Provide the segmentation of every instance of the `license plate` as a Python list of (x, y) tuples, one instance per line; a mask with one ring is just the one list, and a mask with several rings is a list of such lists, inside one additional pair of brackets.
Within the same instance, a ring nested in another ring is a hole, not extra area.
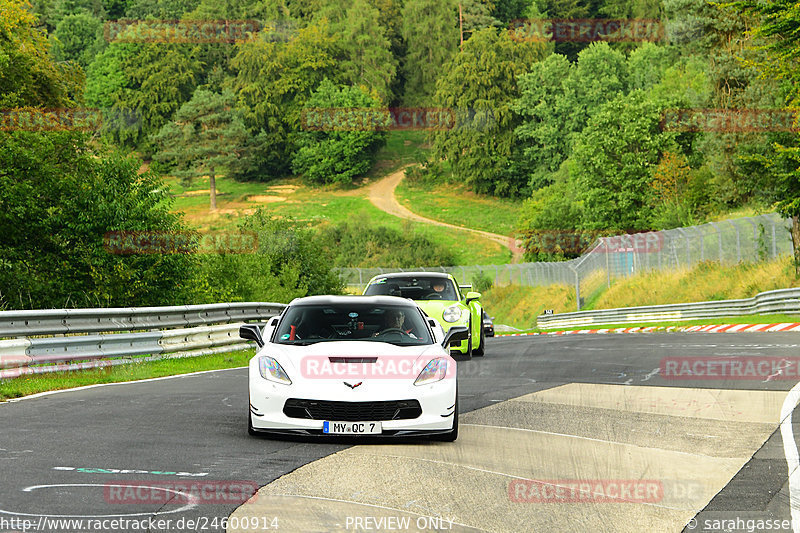
[(324, 421), (323, 426), (323, 433), (328, 434), (382, 434), (382, 426), (381, 422), (342, 422)]

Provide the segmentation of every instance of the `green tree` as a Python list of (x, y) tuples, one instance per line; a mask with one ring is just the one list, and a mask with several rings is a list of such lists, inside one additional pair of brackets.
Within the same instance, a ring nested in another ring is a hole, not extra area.
[(321, 24), (328, 21), (330, 30), (336, 42), (336, 55), (342, 81), (353, 86), (363, 85), (370, 90), (376, 90), (384, 102), (388, 104), (393, 98), (391, 88), (396, 76), (397, 62), (392, 53), (392, 45), (387, 34), (387, 29), (381, 24), (384, 18), (370, 0), (329, 0), (315, 14), (314, 20)]
[(512, 107), (522, 118), (522, 123), (516, 130), (516, 135), (523, 146), (517, 168), (528, 177), (528, 182), (533, 189), (552, 183), (552, 175), (570, 155), (575, 137), (583, 130), (592, 114), (603, 104), (621, 94), (627, 93), (628, 83), (628, 72), (625, 56), (604, 42), (593, 44), (579, 53), (577, 63), (572, 65), (564, 55), (552, 54), (539, 63), (531, 65), (530, 72), (520, 78), (520, 98), (515, 101)]
[(125, 80), (125, 86), (117, 90), (112, 96), (114, 102), (113, 111), (117, 114), (134, 113), (139, 120), (136, 129), (121, 132), (119, 141), (125, 144), (144, 146), (148, 152), (152, 149), (145, 144), (150, 135), (155, 134), (192, 95), (198, 83), (203, 66), (197, 55), (197, 48), (190, 45), (150, 42), (132, 44), (131, 53), (122, 55), (121, 67)]
[(83, 73), (80, 69), (55, 63), (50, 55), (48, 42), (43, 32), (36, 28), (36, 19), (27, 0), (0, 0), (0, 109), (27, 106), (40, 107), (70, 107), (76, 104), (82, 96)]
[(96, 55), (104, 46), (102, 35), (102, 22), (90, 13), (82, 12), (66, 16), (57, 24), (54, 34), (53, 49), (55, 59), (61, 61), (73, 61), (86, 69)]
[(457, 11), (460, 7), (459, 20), (459, 29), (461, 34), (462, 40), (467, 40), (472, 34), (481, 29), (490, 27), (499, 28), (504, 25), (494, 15), (494, 11), (495, 7), (492, 2), (484, 0), (459, 0), (456, 7)]
[(388, 104), (392, 99), (391, 87), (395, 79), (397, 66), (391, 50), (391, 44), (385, 28), (380, 24), (380, 12), (369, 4), (369, 0), (354, 0), (347, 10), (344, 28), (337, 35), (346, 57), (339, 64), (343, 79), (354, 86), (365, 85), (367, 89), (376, 91), (384, 103)]
[(527, 10), (532, 1), (530, 0), (495, 0), (494, 5), (494, 15), (503, 25), (507, 25), (514, 20), (521, 19), (527, 16)]
[(262, 179), (287, 172), (294, 152), (296, 135), (301, 129), (301, 114), (306, 101), (324, 78), (339, 82), (336, 66), (336, 49), (335, 40), (325, 24), (313, 24), (299, 30), (294, 38), (284, 44), (259, 38), (238, 45), (238, 53), (231, 62), (236, 77), (231, 81), (232, 89), (238, 96), (237, 107), (241, 109), (246, 126), (254, 140), (250, 146), (248, 164), (235, 173), (241, 178), (256, 177)]
[(168, 190), (154, 172), (138, 173), (142, 161), (94, 151), (83, 134), (62, 131), (49, 133), (16, 132), (0, 135), (0, 245), (0, 307), (29, 308), (168, 305), (185, 303), (193, 269), (192, 258), (184, 254), (119, 254), (103, 240), (109, 232), (143, 231), (170, 234), (185, 231), (178, 215), (171, 213)]
[(515, 134), (524, 147), (521, 157), (529, 174), (528, 181), (531, 189), (535, 190), (551, 183), (552, 175), (567, 158), (571, 150), (570, 136), (571, 116), (577, 110), (567, 99), (570, 89), (569, 84), (574, 68), (566, 57), (560, 54), (551, 54), (540, 62), (531, 65), (531, 72), (520, 76), (520, 97), (514, 101), (512, 108), (522, 119), (522, 123), (515, 129)]
[(132, 19), (143, 19), (152, 18), (160, 20), (173, 20), (180, 19), (184, 14), (189, 12), (196, 8), (201, 0), (129, 0), (128, 4), (125, 11), (125, 18)]
[[(797, 63), (800, 58), (800, 13), (795, 2), (784, 0), (766, 3), (749, 0), (743, 0), (729, 4), (736, 12), (761, 16), (760, 22), (755, 31), (755, 35), (765, 41), (765, 57), (752, 62), (763, 73), (773, 79), (787, 83), (789, 89), (786, 99), (786, 110), (797, 113), (800, 107), (800, 72), (797, 68)], [(772, 171), (774, 178), (773, 188), (778, 209), (785, 216), (791, 217), (793, 222), (791, 231), (794, 248), (796, 274), (800, 277), (800, 148), (798, 144), (799, 140), (796, 134), (793, 140), (787, 143), (775, 143), (773, 151), (765, 153), (764, 157), (767, 168)]]
[(569, 170), (577, 185), (577, 199), (583, 206), (582, 224), (585, 229), (609, 229), (624, 231), (649, 229), (651, 214), (649, 202), (652, 174), (664, 150), (675, 147), (674, 134), (661, 131), (659, 124), (665, 104), (652, 101), (643, 91), (637, 90), (627, 95), (621, 95), (601, 107), (592, 117), (577, 139), (571, 159)]
[[(385, 134), (372, 129), (371, 117), (378, 117), (382, 120), (386, 120), (386, 113), (380, 111), (380, 99), (376, 96), (367, 94), (360, 89), (352, 87), (338, 87), (326, 78), (307, 102), (305, 107), (308, 125), (320, 130), (303, 132), (298, 137), (298, 149), (293, 158), (292, 164), (294, 172), (304, 175), (308, 180), (319, 183), (350, 183), (354, 178), (364, 174), (372, 165), (375, 152), (385, 141)], [(337, 119), (336, 111), (354, 110), (357, 117), (366, 117), (370, 120), (363, 124), (345, 119)], [(376, 109), (375, 113), (365, 113), (366, 109)]]
[(439, 76), (446, 71), (446, 66), (458, 51), (460, 37), (457, 25), (457, 7), (453, 0), (438, 1), (432, 0), (406, 0), (402, 12), (402, 33), (406, 46), (406, 54), (404, 58), (402, 71), (405, 81), (404, 97), (406, 105), (419, 106), (429, 106), (436, 89), (436, 82)]
[(570, 119), (569, 131), (575, 135), (584, 128), (593, 112), (603, 104), (612, 100), (620, 94), (627, 93), (629, 76), (627, 68), (627, 62), (623, 53), (615, 50), (606, 42), (592, 43), (578, 54), (577, 62), (573, 74), (570, 78), (566, 104), (574, 107)]
[(448, 161), (455, 177), (470, 185), (477, 192), (508, 196), (517, 196), (528, 192), (528, 178), (510, 168), (518, 146), (514, 131), (521, 121), (512, 108), (514, 100), (519, 96), (518, 78), (527, 72), (531, 65), (544, 57), (549, 48), (549, 44), (533, 42), (515, 42), (505, 30), (499, 32), (491, 27), (477, 32), (464, 44), (464, 48), (447, 67), (438, 83), (435, 101), (436, 106), (452, 110), (455, 114), (455, 124), (451, 130), (435, 131), (431, 134), (434, 160)]
[(188, 102), (181, 106), (172, 122), (165, 125), (153, 140), (162, 148), (156, 155), (156, 160), (176, 166), (175, 175), (188, 182), (208, 174), (210, 185), (210, 209), (216, 209), (216, 176), (219, 170), (227, 167), (238, 157), (237, 153), (247, 136), (246, 130), (240, 117), (233, 107), (235, 98), (231, 93), (217, 94), (200, 87)]

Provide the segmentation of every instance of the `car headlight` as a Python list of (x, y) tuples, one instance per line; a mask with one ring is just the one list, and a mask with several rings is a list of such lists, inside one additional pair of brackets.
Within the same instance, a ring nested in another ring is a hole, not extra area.
[(446, 359), (442, 358), (438, 358), (430, 361), (415, 380), (414, 385), (419, 386), (437, 382), (438, 381), (443, 380), (447, 373), (448, 363)]
[(444, 309), (442, 316), (445, 321), (450, 323), (458, 321), (462, 315), (462, 309), (458, 305), (454, 305)]
[(259, 368), (262, 378), (275, 382), (287, 385), (291, 385), (292, 381), (282, 367), (274, 358), (266, 356), (261, 356), (259, 359)]

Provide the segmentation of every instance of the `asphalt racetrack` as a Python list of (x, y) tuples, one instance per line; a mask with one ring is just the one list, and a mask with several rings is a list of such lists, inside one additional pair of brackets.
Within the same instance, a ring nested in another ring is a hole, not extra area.
[(236, 369), (57, 393), (0, 404), (0, 531), (166, 531), (800, 531), (800, 474), (797, 447), (798, 415), (792, 416), (800, 397), (800, 375), (766, 370), (758, 376), (664, 375), (665, 364), (699, 360), (769, 362), (772, 366), (800, 356), (800, 336), (796, 333), (658, 333), (487, 338), (487, 356), (459, 364), (460, 437), (454, 442), (250, 438), (247, 433), (247, 369)]

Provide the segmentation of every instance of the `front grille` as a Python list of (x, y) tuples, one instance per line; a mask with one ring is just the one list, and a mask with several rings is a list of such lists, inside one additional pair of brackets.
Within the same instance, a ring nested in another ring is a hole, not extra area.
[(327, 401), (300, 399), (287, 399), (282, 412), (288, 417), (307, 419), (337, 421), (370, 421), (393, 420), (404, 420), (418, 418), (422, 413), (421, 406), (417, 400), (358, 402)]

